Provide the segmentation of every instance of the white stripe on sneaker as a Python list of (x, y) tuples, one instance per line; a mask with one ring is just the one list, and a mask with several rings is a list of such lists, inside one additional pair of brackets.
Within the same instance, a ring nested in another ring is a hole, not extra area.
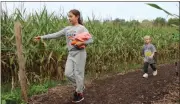
[(74, 103), (78, 103), (84, 100), (84, 96), (81, 100), (77, 101), (71, 101)]

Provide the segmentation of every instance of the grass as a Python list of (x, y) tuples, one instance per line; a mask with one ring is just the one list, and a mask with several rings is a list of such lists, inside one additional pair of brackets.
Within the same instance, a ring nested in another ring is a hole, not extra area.
[[(16, 87), (12, 92), (11, 89), (11, 85), (9, 84), (5, 84), (1, 86), (1, 96), (2, 94), (1, 100), (2, 98), (1, 103), (4, 104), (19, 104), (23, 103), (22, 99), (21, 98), (21, 91), (20, 87)], [(44, 93), (48, 91), (48, 89), (56, 86), (59, 84), (63, 84), (63, 85), (68, 83), (69, 82), (65, 80), (63, 81), (56, 81), (50, 80), (52, 81), (47, 81), (42, 84), (38, 84), (38, 83), (30, 85), (28, 89), (28, 97), (32, 97), (31, 96)]]

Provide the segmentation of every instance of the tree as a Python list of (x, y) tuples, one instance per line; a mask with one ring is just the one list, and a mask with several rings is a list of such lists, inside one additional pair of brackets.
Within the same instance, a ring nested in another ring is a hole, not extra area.
[(166, 20), (165, 19), (161, 17), (157, 17), (153, 22), (155, 26), (162, 26), (166, 25)]
[(113, 20), (113, 23), (117, 24), (117, 23), (121, 25), (125, 25), (126, 22), (125, 19), (121, 19), (117, 18)]
[(179, 20), (180, 22), (180, 19), (176, 18), (171, 18), (169, 19), (167, 24), (170, 26), (173, 24), (179, 26), (180, 25)]
[(142, 23), (146, 23), (150, 21), (146, 19), (142, 21)]
[(109, 19), (105, 19), (104, 18), (103, 23), (110, 23), (112, 21)]
[(136, 26), (140, 24), (138, 20), (132, 20), (126, 23), (130, 26)]
[(146, 19), (142, 21), (141, 24), (142, 26), (146, 26), (147, 27), (152, 26), (152, 21)]
[(120, 19), (120, 23), (121, 25), (125, 25), (126, 22), (125, 19)]

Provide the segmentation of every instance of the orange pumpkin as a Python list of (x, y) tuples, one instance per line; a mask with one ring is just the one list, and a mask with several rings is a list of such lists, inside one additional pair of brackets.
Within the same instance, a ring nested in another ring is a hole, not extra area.
[(73, 40), (71, 43), (71, 45), (75, 45), (78, 41), (77, 40)]
[[(75, 44), (79, 41), (77, 40), (73, 40), (71, 43), (71, 45), (77, 45)], [(85, 48), (85, 45), (80, 45), (82, 46), (78, 46), (76, 47), (83, 49), (81, 48)]]

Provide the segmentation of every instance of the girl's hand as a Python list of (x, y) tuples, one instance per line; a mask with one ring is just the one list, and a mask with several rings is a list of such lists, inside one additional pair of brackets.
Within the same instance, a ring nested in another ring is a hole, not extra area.
[(41, 40), (41, 37), (39, 36), (35, 37), (34, 36), (34, 41), (37, 42)]

